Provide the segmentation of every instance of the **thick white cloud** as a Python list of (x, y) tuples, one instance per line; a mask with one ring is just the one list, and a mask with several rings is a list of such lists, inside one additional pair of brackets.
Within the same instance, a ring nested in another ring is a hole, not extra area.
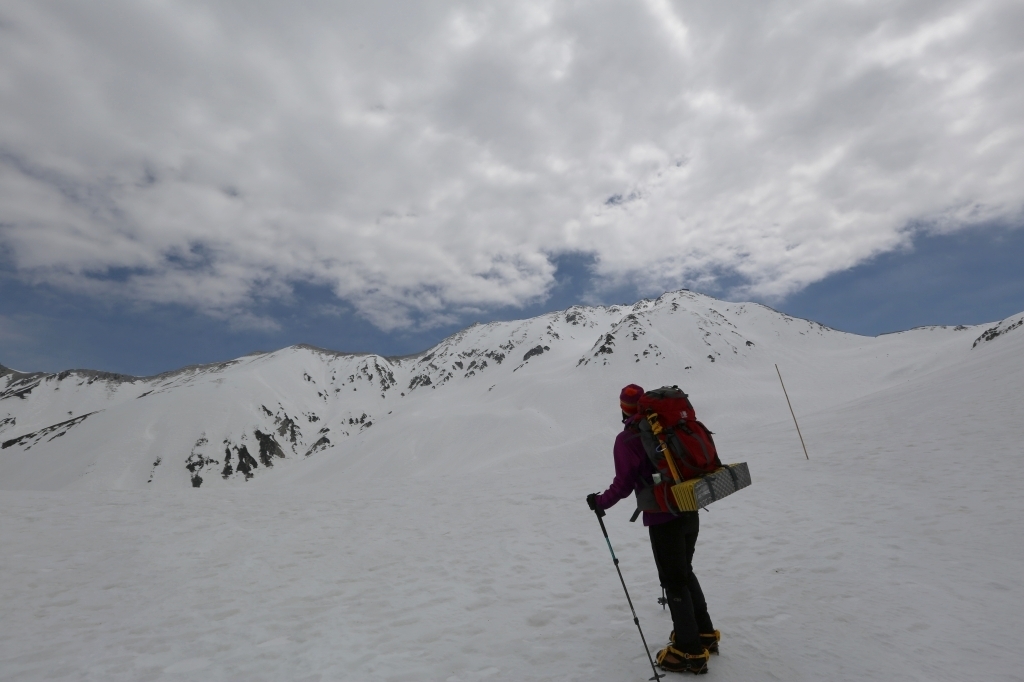
[(739, 276), (750, 294), (779, 296), (907, 242), (914, 230), (952, 230), (988, 221), (1019, 221), (1024, 200), (1024, 4), (1011, 0), (872, 2), (478, 2), (53, 2), (7, 1), (0, 10), (0, 246), (18, 277), (145, 301), (176, 301), (244, 322), (251, 300), (284, 295), (293, 281), (327, 284), (383, 329), (452, 320), (462, 312), (537, 300), (553, 282), (552, 255), (573, 251), (593, 252), (602, 284), (631, 281), (651, 290)]

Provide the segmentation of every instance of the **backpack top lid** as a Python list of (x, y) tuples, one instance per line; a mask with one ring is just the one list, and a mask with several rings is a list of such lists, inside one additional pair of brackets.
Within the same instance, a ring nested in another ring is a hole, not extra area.
[(688, 395), (677, 386), (665, 386), (646, 392), (638, 401), (639, 412), (646, 415), (653, 412), (658, 415), (660, 421), (664, 427), (674, 425), (680, 421), (696, 419), (694, 410), (688, 399)]

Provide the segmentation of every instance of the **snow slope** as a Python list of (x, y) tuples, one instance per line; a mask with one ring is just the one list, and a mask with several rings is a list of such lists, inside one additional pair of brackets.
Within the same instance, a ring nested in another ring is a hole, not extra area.
[[(575, 308), (526, 321), (473, 326), (414, 358), (357, 356), (299, 347), (143, 379), (84, 372), (0, 376), (0, 598), (6, 606), (0, 626), (0, 679), (643, 680), (651, 673), (599, 528), (582, 499), (612, 480), (610, 445), (617, 428), (617, 391), (625, 383), (682, 385), (716, 435), (725, 461), (749, 461), (755, 485), (704, 512), (696, 565), (724, 644), (709, 673), (717, 679), (1023, 679), (1017, 641), (1023, 606), (1020, 469), (1023, 314), (985, 327), (930, 328), (873, 338), (844, 334), (752, 304), (730, 304), (683, 291), (629, 307)], [(669, 630), (644, 529), (629, 522), (629, 500), (611, 510), (606, 522), (649, 642), (661, 643)], [(812, 458), (804, 460), (773, 364), (782, 370)]]

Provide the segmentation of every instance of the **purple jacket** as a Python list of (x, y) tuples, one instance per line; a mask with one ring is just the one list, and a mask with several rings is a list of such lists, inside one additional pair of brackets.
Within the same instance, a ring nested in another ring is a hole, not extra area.
[[(639, 432), (635, 426), (636, 416), (626, 423), (623, 430), (616, 438), (613, 451), (615, 470), (615, 477), (608, 489), (597, 497), (597, 505), (602, 509), (607, 509), (637, 490), (653, 483), (652, 476), (655, 470), (643, 447)], [(656, 525), (670, 521), (677, 517), (670, 513), (643, 512), (643, 522), (645, 526)]]

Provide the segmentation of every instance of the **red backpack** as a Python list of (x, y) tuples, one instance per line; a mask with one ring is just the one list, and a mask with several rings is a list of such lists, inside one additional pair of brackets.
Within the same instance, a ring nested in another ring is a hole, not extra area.
[(637, 424), (646, 453), (656, 469), (653, 485), (637, 492), (638, 510), (679, 513), (671, 488), (681, 482), (711, 473), (722, 466), (710, 431), (698, 420), (686, 394), (676, 386), (666, 386), (646, 393), (639, 399)]

